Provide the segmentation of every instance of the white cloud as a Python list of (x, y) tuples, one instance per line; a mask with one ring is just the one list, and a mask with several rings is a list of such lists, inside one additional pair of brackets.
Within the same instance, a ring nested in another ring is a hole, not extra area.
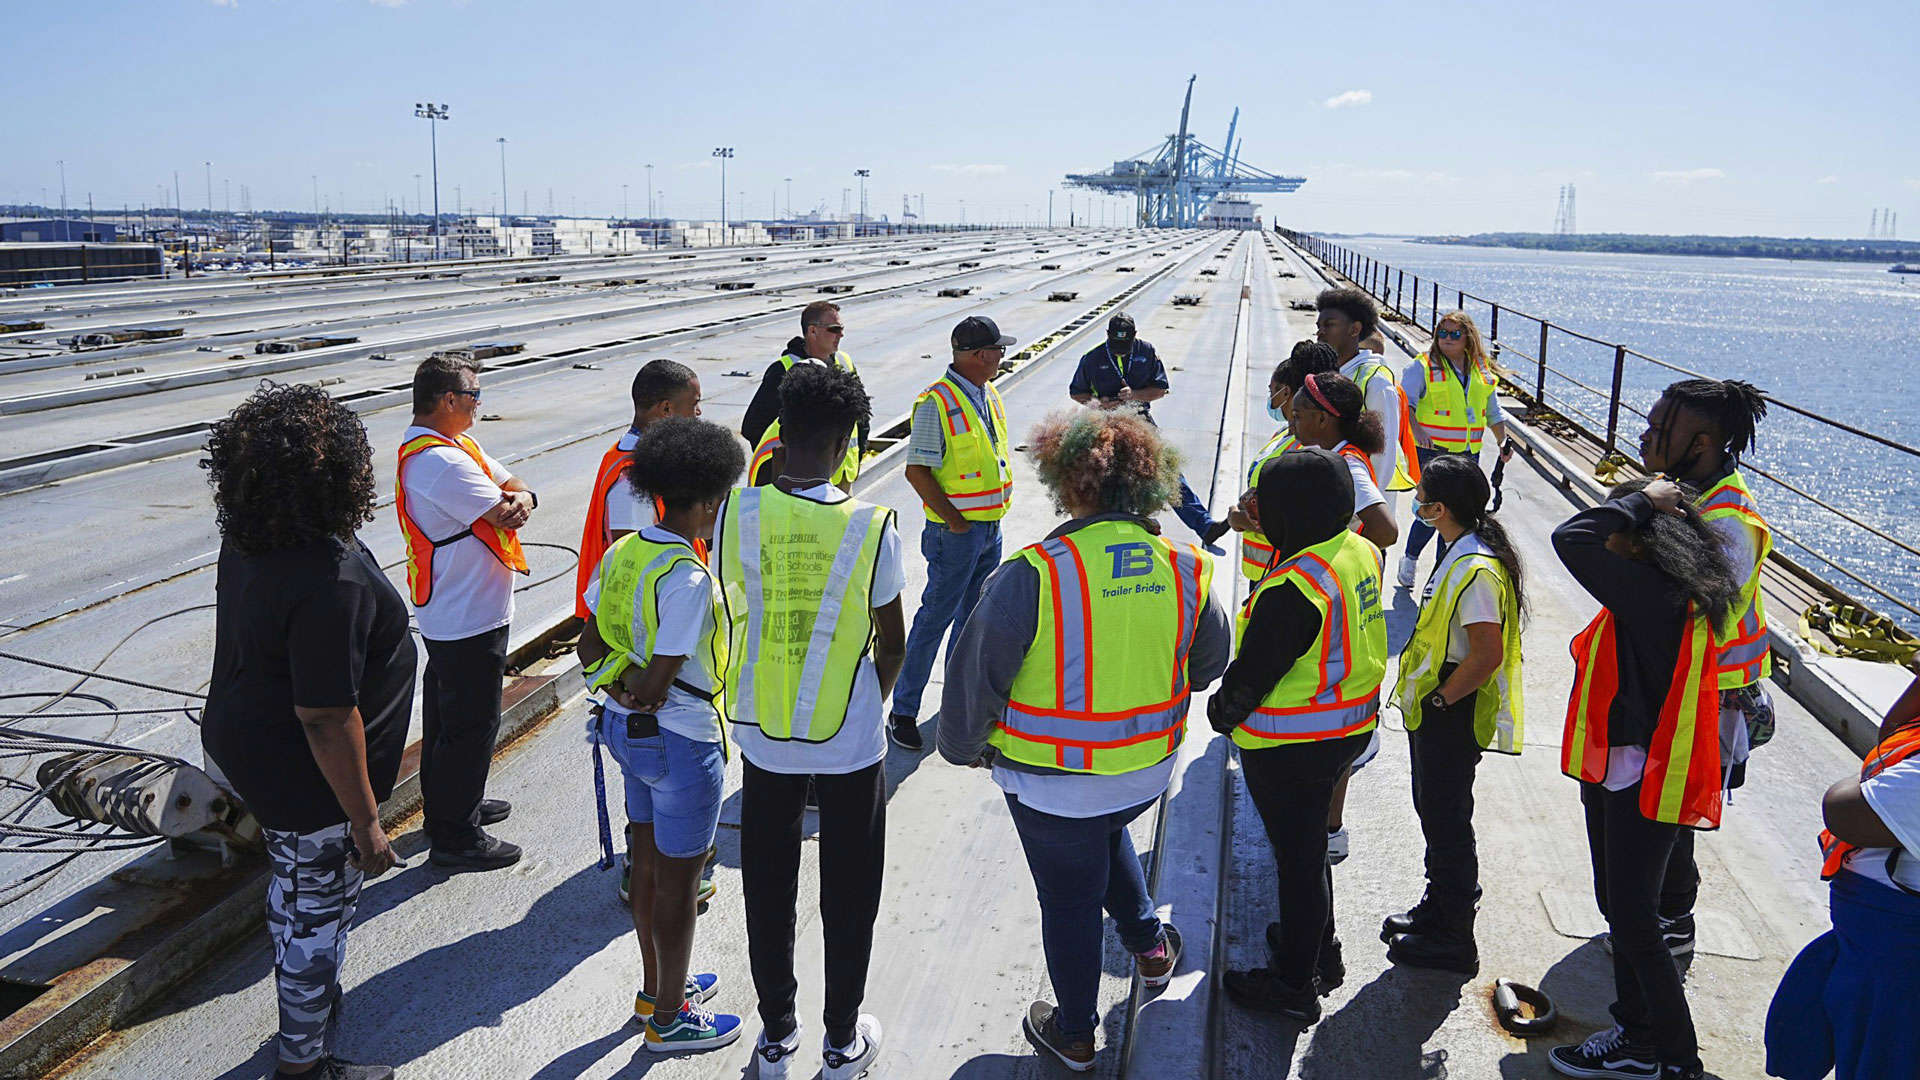
[(1818, 179), (1816, 183), (1824, 185), (1838, 183), (1840, 178), (1836, 175), (1829, 174)]
[(1684, 170), (1657, 171), (1651, 174), (1656, 181), (1678, 183), (1690, 183), (1698, 181), (1717, 180), (1725, 177), (1725, 172), (1718, 168), (1707, 167)]
[(234, 8), (238, 7), (238, 0), (208, 0), (212, 6)]
[(967, 164), (937, 164), (932, 167), (932, 171), (970, 176), (999, 175), (1008, 172), (1008, 167), (1003, 164), (979, 163)]
[(394, 8), (405, 6), (410, 0), (369, 0), (375, 6)]
[(1347, 91), (1326, 99), (1323, 103), (1325, 108), (1334, 109), (1363, 106), (1371, 103), (1373, 95), (1370, 90), (1359, 89)]

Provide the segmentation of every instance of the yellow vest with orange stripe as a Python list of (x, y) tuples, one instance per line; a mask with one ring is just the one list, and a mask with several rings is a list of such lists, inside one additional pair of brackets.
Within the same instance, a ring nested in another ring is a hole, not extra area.
[(451, 439), (437, 434), (423, 434), (405, 443), (399, 448), (396, 472), (395, 506), (407, 552), (407, 569), (410, 597), (416, 609), (430, 602), (433, 585), (433, 551), (470, 535), (482, 542), (501, 563), (517, 573), (526, 574), (529, 568), (514, 530), (501, 529), (482, 519), (476, 519), (468, 528), (438, 541), (427, 537), (409, 515), (403, 478), (408, 461), (417, 454), (435, 447), (446, 447), (463, 451), (491, 479), (483, 454), (475, 441), (464, 433)]
[(1294, 587), (1322, 616), (1318, 641), (1283, 673), (1261, 704), (1232, 733), (1233, 742), (1244, 749), (1255, 749), (1369, 733), (1376, 724), (1388, 653), (1385, 616), (1381, 606), (1381, 550), (1348, 529), (1277, 563), (1254, 589), (1237, 616), (1236, 645), (1241, 641), (1259, 598), (1270, 588)]
[(1423, 393), (1414, 411), (1414, 423), (1425, 432), (1435, 449), (1453, 453), (1476, 453), (1480, 451), (1486, 429), (1488, 408), (1497, 386), (1496, 378), (1480, 363), (1473, 363), (1464, 377), (1458, 374), (1445, 356), (1436, 352), (1417, 355), (1425, 377)]
[[(1719, 744), (1719, 700), (1714, 672), (1719, 645), (1706, 618), (1694, 616), (1690, 604), (1676, 668), (1645, 755), (1639, 801), (1640, 813), (1649, 820), (1698, 828), (1715, 828), (1720, 821), (1723, 780)], [(1604, 608), (1570, 643), (1576, 671), (1561, 742), (1563, 773), (1589, 784), (1606, 781), (1609, 763), (1609, 715), (1620, 682), (1613, 613)]]
[[(1863, 784), (1885, 769), (1920, 754), (1920, 720), (1909, 720), (1879, 742), (1863, 762), (1860, 779)], [(1848, 856), (1860, 849), (1858, 845), (1839, 839), (1829, 830), (1823, 829), (1819, 836), (1823, 859), (1821, 874), (1822, 880), (1830, 880), (1842, 869)], [(1893, 880), (1893, 865), (1890, 861), (1887, 869), (1889, 880)]]
[(1134, 521), (1106, 519), (1023, 549), (1013, 557), (1029, 562), (1039, 574), (1036, 632), (1011, 689), (1006, 711), (988, 740), (1009, 761), (1069, 772), (1115, 775), (1152, 767), (1176, 752), (1183, 738), (1190, 699), (1187, 658), (1211, 587), (1212, 560), (1192, 546), (1177, 546)]
[(1696, 503), (1705, 523), (1728, 518), (1737, 520), (1755, 539), (1756, 557), (1747, 579), (1741, 583), (1740, 597), (1726, 627), (1720, 628), (1721, 650), (1718, 672), (1718, 687), (1723, 690), (1741, 688), (1770, 676), (1772, 668), (1767, 624), (1761, 592), (1761, 572), (1771, 550), (1771, 531), (1740, 472), (1734, 470), (1703, 494)]
[[(1251, 528), (1242, 533), (1240, 541), (1242, 574), (1250, 580), (1259, 581), (1271, 564), (1275, 552), (1265, 534), (1256, 528)], [(1282, 429), (1269, 438), (1248, 468), (1247, 489), (1256, 489), (1260, 472), (1268, 462), (1298, 444), (1290, 429)]]
[(1398, 431), (1389, 431), (1385, 433), (1388, 440), (1398, 440), (1398, 452), (1393, 476), (1383, 482), (1376, 476), (1376, 482), (1381, 484), (1383, 491), (1413, 490), (1420, 480), (1417, 447), (1408, 401), (1396, 375), (1390, 367), (1382, 361), (1376, 359), (1364, 362), (1355, 370), (1353, 381), (1365, 392), (1370, 384), (1378, 379), (1385, 378), (1400, 402)]
[[(934, 478), (950, 501), (969, 521), (995, 521), (1005, 516), (1011, 497), (1012, 477), (1008, 456), (1010, 447), (1004, 404), (990, 381), (983, 389), (989, 415), (983, 418), (964, 389), (948, 373), (929, 387), (916, 399), (916, 414), (920, 404), (932, 399), (940, 405), (945, 452), (940, 466), (933, 470)], [(931, 508), (924, 508), (928, 521), (942, 520)]]

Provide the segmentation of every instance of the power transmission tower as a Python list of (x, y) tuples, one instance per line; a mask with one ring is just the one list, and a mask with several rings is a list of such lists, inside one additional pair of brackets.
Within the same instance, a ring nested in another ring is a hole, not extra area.
[(1558, 235), (1573, 235), (1577, 230), (1575, 212), (1575, 189), (1573, 184), (1565, 184), (1560, 189), (1555, 221), (1554, 232)]

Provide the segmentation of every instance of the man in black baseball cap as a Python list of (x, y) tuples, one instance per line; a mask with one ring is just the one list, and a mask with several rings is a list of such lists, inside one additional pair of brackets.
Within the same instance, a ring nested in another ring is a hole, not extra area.
[[(1074, 401), (1107, 409), (1129, 409), (1152, 423), (1150, 403), (1167, 395), (1170, 385), (1165, 368), (1151, 344), (1138, 339), (1134, 319), (1124, 311), (1115, 313), (1108, 322), (1106, 341), (1083, 355), (1069, 384), (1069, 395)], [(1208, 551), (1218, 556), (1225, 553), (1214, 544), (1231, 527), (1226, 520), (1214, 521), (1208, 510), (1182, 476), (1179, 502), (1174, 508), (1176, 515), (1202, 540)]]
[(996, 322), (987, 316), (968, 316), (951, 333), (952, 361), (944, 375), (920, 395), (914, 409), (905, 475), (924, 503), (926, 521), (920, 546), (929, 560), (926, 586), (908, 638), (905, 662), (893, 692), (888, 728), (890, 739), (905, 749), (920, 752), (925, 744), (918, 727), (918, 711), (935, 655), (951, 627), (954, 638), (977, 599), (985, 579), (1001, 560), (1000, 519), (1005, 515), (1012, 491), (1011, 448), (1004, 405), (991, 383), (1014, 337), (1002, 334)]

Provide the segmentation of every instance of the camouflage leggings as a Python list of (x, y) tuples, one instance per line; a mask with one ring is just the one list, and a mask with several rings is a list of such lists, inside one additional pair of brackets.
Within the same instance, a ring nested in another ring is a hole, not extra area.
[(352, 922), (363, 877), (346, 859), (350, 848), (348, 825), (343, 824), (307, 833), (264, 831), (273, 872), (267, 895), (267, 923), (274, 945), (280, 1016), (280, 1061), (297, 1065), (316, 1061), (329, 1051), (338, 1017), (339, 975), (348, 930)]

